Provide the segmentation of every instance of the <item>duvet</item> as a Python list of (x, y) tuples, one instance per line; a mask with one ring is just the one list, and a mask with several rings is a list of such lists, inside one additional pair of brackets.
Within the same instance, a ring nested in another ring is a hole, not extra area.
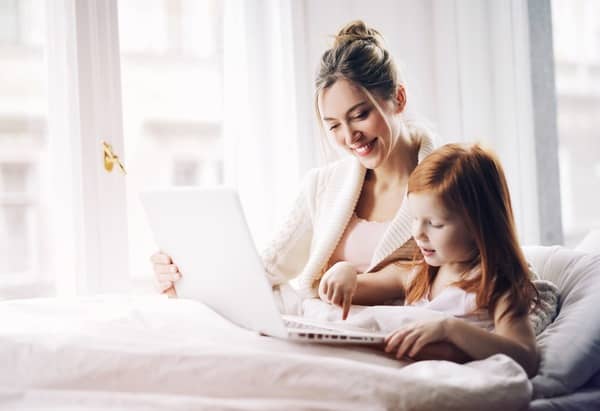
[[(183, 410), (198, 409), (221, 410), (429, 410), (527, 410), (532, 392), (531, 384), (522, 368), (508, 357), (501, 355), (463, 365), (442, 361), (406, 363), (395, 360), (376, 348), (305, 344), (261, 336), (235, 326), (199, 302), (164, 298), (160, 296), (101, 296), (75, 299), (38, 299), (0, 302), (0, 410), (41, 409), (82, 410)], [(366, 312), (355, 312), (355, 323), (368, 323), (370, 314)]]

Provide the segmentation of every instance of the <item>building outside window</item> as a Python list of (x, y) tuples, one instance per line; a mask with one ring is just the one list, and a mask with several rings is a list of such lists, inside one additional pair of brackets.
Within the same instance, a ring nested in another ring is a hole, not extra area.
[(561, 182), (562, 219), (564, 224), (565, 246), (575, 246), (591, 229), (600, 227), (600, 159), (600, 3), (594, 0), (553, 0), (552, 5), (558, 122), (559, 149)]
[[(146, 286), (150, 283), (148, 256), (155, 248), (135, 193), (145, 187), (160, 186), (218, 184), (223, 182), (222, 125), (222, 2), (215, 0), (128, 0), (118, 2), (124, 140), (125, 144), (124, 162), (128, 172), (127, 181), (130, 243), (137, 246), (130, 251), (131, 271), (143, 278)], [(56, 232), (50, 232), (48, 211), (52, 196), (52, 183), (47, 177), (52, 161), (48, 158), (47, 113), (48, 102), (46, 81), (48, 74), (45, 52), (46, 26), (46, 2), (38, 0), (0, 0), (0, 64), (2, 71), (0, 78), (0, 287), (12, 283), (29, 287), (29, 291), (3, 291), (1, 298), (42, 293), (35, 283), (45, 282), (49, 285), (42, 294), (53, 294), (52, 278), (46, 278), (41, 271), (49, 263), (52, 247), (61, 244)]]
[(0, 65), (2, 72), (0, 79), (0, 285), (12, 285), (11, 292), (17, 292), (25, 284), (40, 284), (44, 281), (41, 269), (47, 261), (49, 241), (44, 234), (46, 228), (43, 213), (49, 199), (41, 194), (45, 191), (46, 182), (43, 177), (46, 170), (47, 149), (47, 97), (46, 86), (47, 68), (44, 57), (45, 8), (43, 2), (28, 0), (1, 0), (0, 5)]
[(149, 256), (156, 249), (136, 193), (147, 187), (218, 184), (223, 182), (223, 174), (218, 172), (223, 162), (222, 139), (222, 29), (222, 2), (217, 0), (123, 0), (118, 2), (125, 155), (127, 170), (128, 219), (130, 242), (130, 265), (134, 280), (139, 284), (149, 285), (150, 273)]

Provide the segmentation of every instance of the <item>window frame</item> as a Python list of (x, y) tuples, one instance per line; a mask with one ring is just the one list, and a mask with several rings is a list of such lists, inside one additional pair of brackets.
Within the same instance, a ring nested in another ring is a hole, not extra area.
[[(39, 247), (41, 231), (39, 226), (40, 222), (40, 202), (32, 192), (31, 187), (25, 187), (25, 190), (21, 192), (0, 192), (0, 206), (6, 206), (17, 205), (25, 208), (26, 229), (28, 230), (27, 237), (28, 241), (27, 248), (31, 252), (30, 266), (27, 270), (12, 272), (8, 271), (1, 274), (2, 278), (2, 288), (35, 284), (40, 280), (40, 262)], [(26, 178), (31, 179), (36, 165), (35, 159), (28, 156), (17, 158), (11, 158), (10, 161), (4, 161), (0, 155), (0, 181), (2, 178), (2, 172), (3, 164), (7, 164), (12, 163), (24, 166), (28, 175)], [(31, 186), (31, 180), (25, 184)]]
[(47, 20), (48, 52), (49, 145), (50, 158), (65, 160), (54, 167), (57, 194), (52, 215), (65, 224), (61, 228), (69, 240), (55, 251), (56, 286), (58, 295), (81, 295), (129, 290), (128, 242), (126, 212), (125, 177), (115, 167), (110, 174), (103, 167), (102, 139), (108, 141), (126, 166), (127, 162), (123, 155), (123, 144), (117, 4), (115, 0), (96, 1), (92, 0), (56, 0), (48, 3)]

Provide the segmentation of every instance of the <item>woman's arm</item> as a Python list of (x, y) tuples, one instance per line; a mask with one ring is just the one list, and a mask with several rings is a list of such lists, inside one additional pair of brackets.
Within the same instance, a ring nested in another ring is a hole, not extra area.
[(357, 276), (357, 284), (355, 292), (352, 299), (352, 304), (365, 305), (374, 305), (381, 304), (387, 301), (404, 297), (406, 287), (412, 272), (412, 264), (401, 264), (391, 263), (380, 270), (375, 272), (364, 273)]
[(312, 170), (305, 176), (301, 189), (285, 219), (266, 247), (259, 253), (268, 279), (272, 286), (276, 286), (287, 282), (298, 275), (302, 270), (310, 256), (310, 247), (313, 235), (313, 227), (312, 214), (309, 206), (310, 198), (314, 197), (313, 193), (316, 182), (316, 170)]
[(404, 295), (405, 285), (410, 274), (412, 265), (404, 264), (389, 264), (379, 271), (359, 274), (353, 265), (344, 261), (340, 261), (331, 266), (320, 280), (318, 294), (323, 301), (340, 306), (342, 310), (342, 319), (346, 320), (351, 304), (366, 305), (377, 305), (393, 299), (402, 298)]
[(177, 297), (176, 291), (174, 286), (175, 282), (181, 278), (181, 274), (178, 267), (172, 260), (170, 256), (160, 251), (153, 253), (150, 259), (152, 264), (157, 288), (161, 293), (169, 296), (170, 297)]

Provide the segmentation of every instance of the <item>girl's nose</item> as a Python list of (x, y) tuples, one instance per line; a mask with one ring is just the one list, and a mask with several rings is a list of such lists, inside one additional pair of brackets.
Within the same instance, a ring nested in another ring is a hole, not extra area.
[(425, 237), (424, 225), (422, 222), (415, 220), (412, 225), (412, 234), (415, 239), (424, 239)]

